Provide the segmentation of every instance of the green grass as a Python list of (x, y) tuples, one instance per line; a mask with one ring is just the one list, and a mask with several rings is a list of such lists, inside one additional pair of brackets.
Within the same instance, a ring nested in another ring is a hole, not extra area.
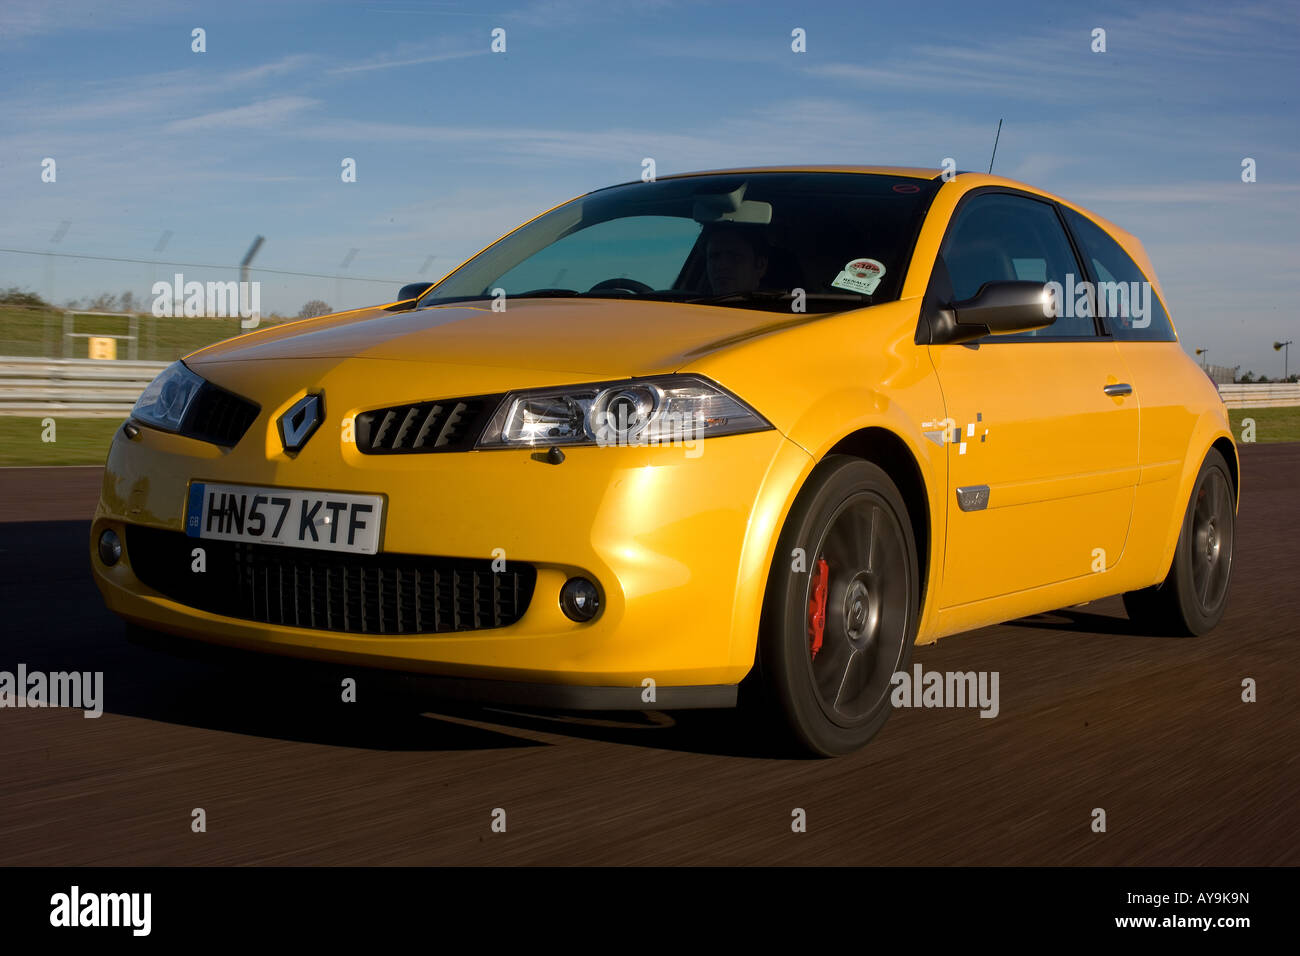
[[(161, 318), (144, 314), (137, 319), (138, 359), (144, 361), (173, 361), (198, 349), (238, 334), (242, 331), (239, 319)], [(56, 358), (64, 357), (63, 311), (0, 306), (0, 355), (26, 356)], [(73, 316), (76, 332), (103, 333), (122, 335), (129, 334), (129, 319), (125, 317), (81, 316)], [(71, 352), (66, 357), (87, 358), (89, 345), (86, 338), (69, 339)], [(128, 358), (128, 342), (118, 340), (118, 359)], [(265, 316), (259, 328), (271, 323)]]
[(1255, 424), (1254, 442), (1260, 443), (1300, 441), (1300, 407), (1275, 407), (1277, 408), (1230, 409), (1229, 413), (1234, 437), (1238, 442), (1243, 442), (1243, 420), (1252, 419)]
[(114, 432), (123, 422), (117, 418), (75, 418), (52, 414), (46, 417), (54, 419), (54, 442), (42, 441), (47, 430), (42, 424), (43, 418), (0, 416), (0, 466), (32, 465), (103, 465)]

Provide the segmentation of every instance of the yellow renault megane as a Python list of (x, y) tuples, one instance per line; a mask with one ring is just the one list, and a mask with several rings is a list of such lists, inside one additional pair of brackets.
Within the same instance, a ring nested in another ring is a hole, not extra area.
[(601, 189), (554, 208), (489, 246), (436, 284), (405, 288), (397, 303), (266, 328), (204, 349), (169, 367), (147, 389), (112, 443), (90, 541), (93, 573), (109, 607), (137, 627), (242, 649), (421, 674), (448, 697), (569, 709), (663, 709), (757, 705), (806, 750), (830, 756), (862, 746), (888, 718), (892, 675), (908, 667), (912, 646), (971, 628), (1119, 593), (1138, 628), (1199, 635), (1220, 621), (1228, 592), (1239, 476), (1227, 415), (1213, 385), (1180, 348), (1149, 260), (1136, 238), (1069, 202), (997, 176), (879, 167), (748, 169), (686, 175)]

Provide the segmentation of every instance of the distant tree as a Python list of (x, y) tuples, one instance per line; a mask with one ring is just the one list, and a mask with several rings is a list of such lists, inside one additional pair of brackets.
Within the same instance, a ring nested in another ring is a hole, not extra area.
[(1237, 380), (1242, 384), (1251, 384), (1256, 382), (1254, 373), (1249, 370)]
[(39, 295), (15, 287), (11, 287), (0, 291), (0, 304), (6, 305), (39, 308), (51, 308)]
[(119, 301), (120, 307), (120, 311), (127, 312), (134, 312), (136, 307), (134, 295), (130, 290), (122, 292)]
[(321, 300), (311, 300), (304, 304), (298, 315), (298, 318), (310, 318), (328, 314), (332, 312), (331, 306)]
[(107, 293), (101, 293), (89, 302), (85, 309), (92, 311), (96, 311), (113, 312), (120, 311), (118, 307), (118, 298), (115, 294)]

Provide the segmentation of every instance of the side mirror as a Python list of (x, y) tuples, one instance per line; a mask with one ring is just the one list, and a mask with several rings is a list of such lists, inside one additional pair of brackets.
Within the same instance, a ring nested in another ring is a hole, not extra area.
[(420, 282), (403, 285), (400, 289), (397, 298), (398, 301), (404, 301), (418, 298), (434, 284), (430, 282)]
[(1046, 284), (1026, 281), (999, 281), (984, 284), (974, 296), (937, 310), (934, 332), (935, 343), (960, 343), (980, 338), (990, 334), (1006, 334), (1048, 327), (1055, 323)]

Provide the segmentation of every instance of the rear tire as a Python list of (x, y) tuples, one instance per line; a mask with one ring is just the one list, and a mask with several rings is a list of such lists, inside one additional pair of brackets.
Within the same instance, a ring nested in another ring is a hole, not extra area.
[(1219, 623), (1226, 608), (1235, 533), (1235, 504), (1230, 474), (1224, 456), (1216, 449), (1210, 449), (1199, 472), (1186, 509), (1172, 564), (1164, 581), (1157, 585), (1123, 594), (1123, 602), (1131, 621), (1151, 633), (1175, 636), (1193, 636), (1206, 633)]
[[(750, 685), (778, 729), (802, 752), (823, 756), (841, 755), (860, 748), (876, 734), (891, 714), (892, 674), (908, 667), (916, 635), (919, 599), (918, 554), (906, 507), (891, 478), (876, 465), (850, 456), (831, 456), (818, 465), (801, 492), (783, 528), (769, 576), (758, 643), (757, 664)], [(817, 608), (822, 610), (822, 626), (817, 626)]]

